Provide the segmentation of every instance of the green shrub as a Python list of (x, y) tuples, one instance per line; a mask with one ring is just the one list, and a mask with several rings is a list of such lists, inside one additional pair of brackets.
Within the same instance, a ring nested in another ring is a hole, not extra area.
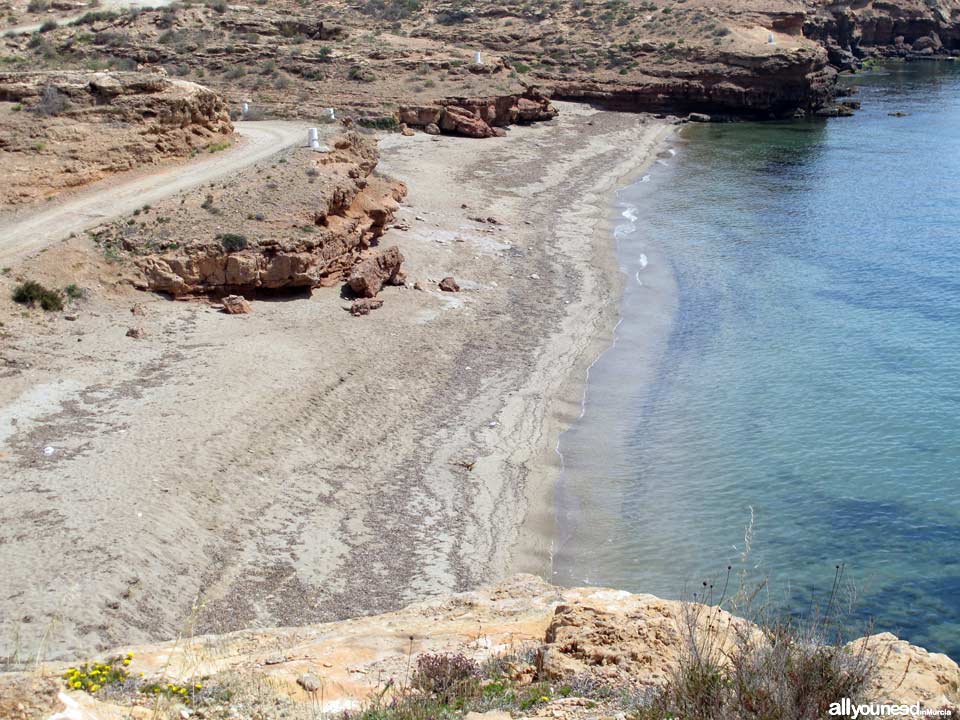
[(49, 289), (34, 281), (27, 281), (15, 287), (12, 298), (15, 302), (32, 306), (40, 305), (44, 311), (59, 311), (63, 309), (63, 299), (59, 292)]
[(74, 283), (71, 283), (63, 289), (67, 297), (73, 300), (81, 299), (86, 295), (86, 291), (81, 287)]
[(236, 252), (245, 249), (248, 244), (248, 240), (246, 236), (238, 234), (229, 233), (225, 233), (217, 236), (223, 248), (229, 253)]

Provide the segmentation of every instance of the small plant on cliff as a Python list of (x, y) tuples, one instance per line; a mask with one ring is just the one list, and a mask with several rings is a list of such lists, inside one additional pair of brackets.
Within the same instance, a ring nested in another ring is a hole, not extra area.
[(238, 234), (228, 233), (217, 235), (217, 238), (226, 252), (230, 253), (239, 251), (245, 249), (248, 245), (248, 240), (246, 236)]
[(39, 305), (44, 311), (59, 311), (63, 309), (63, 298), (57, 291), (51, 290), (34, 281), (27, 281), (15, 287), (12, 298), (15, 302), (32, 306)]
[(133, 657), (132, 652), (126, 655), (114, 657), (105, 663), (85, 663), (77, 667), (71, 667), (64, 673), (63, 678), (71, 689), (85, 691), (92, 694), (107, 686), (114, 685), (122, 685), (130, 677), (127, 668)]
[(412, 684), (415, 688), (435, 697), (444, 703), (448, 703), (455, 698), (475, 694), (480, 682), (480, 667), (476, 662), (461, 654), (425, 654), (418, 657), (417, 668)]

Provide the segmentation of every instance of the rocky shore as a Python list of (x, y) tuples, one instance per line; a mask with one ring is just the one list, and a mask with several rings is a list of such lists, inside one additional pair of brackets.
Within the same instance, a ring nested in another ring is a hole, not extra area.
[[(409, 683), (411, 667), (422, 655), (443, 654), (483, 664), (499, 658), (511, 683), (520, 689), (547, 680), (519, 717), (595, 719), (621, 715), (634, 697), (638, 703), (669, 681), (685, 653), (691, 629), (732, 653), (735, 636), (754, 631), (749, 623), (717, 608), (600, 588), (558, 588), (532, 576), (521, 575), (475, 591), (436, 598), (387, 614), (315, 626), (250, 630), (219, 636), (185, 635), (170, 643), (118, 647), (101, 657), (130, 657), (127, 670), (133, 680), (92, 692), (68, 688), (61, 678), (71, 663), (43, 663), (32, 672), (0, 674), (0, 713), (12, 720), (46, 718), (66, 709), (64, 717), (103, 720), (165, 716), (255, 718), (297, 717), (298, 708), (333, 714), (356, 709), (373, 697)], [(930, 653), (884, 632), (849, 643), (844, 650), (854, 656), (866, 650), (877, 660), (860, 702), (901, 704), (956, 713), (960, 707), (960, 666), (944, 654)], [(172, 699), (160, 703), (137, 689), (156, 685), (190, 688), (194, 702)], [(212, 687), (232, 690), (230, 697), (218, 701)], [(490, 712), (489, 720), (505, 720), (511, 713)], [(603, 686), (619, 692), (597, 693)]]

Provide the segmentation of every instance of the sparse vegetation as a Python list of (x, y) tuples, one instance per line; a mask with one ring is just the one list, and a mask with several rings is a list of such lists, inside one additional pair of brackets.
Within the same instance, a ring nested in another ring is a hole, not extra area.
[(218, 241), (220, 242), (225, 251), (229, 253), (241, 251), (248, 246), (248, 240), (246, 236), (232, 233), (224, 233), (217, 236)]
[(63, 309), (63, 298), (59, 292), (49, 289), (34, 281), (26, 281), (15, 287), (12, 298), (15, 302), (33, 307), (39, 305), (44, 311), (59, 311)]

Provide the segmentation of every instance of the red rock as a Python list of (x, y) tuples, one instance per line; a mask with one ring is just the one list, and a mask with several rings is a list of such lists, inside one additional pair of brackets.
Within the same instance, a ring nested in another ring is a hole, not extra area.
[(439, 284), (439, 288), (445, 292), (459, 292), (460, 288), (457, 282), (451, 275), (442, 279)]
[(383, 306), (383, 301), (381, 299), (373, 298), (365, 298), (353, 302), (349, 309), (352, 315), (357, 316), (367, 315), (373, 310), (378, 309)]
[(248, 314), (252, 312), (252, 304), (242, 296), (238, 295), (230, 295), (223, 298), (222, 302), (224, 311), (228, 314)]
[(402, 264), (404, 259), (397, 246), (393, 246), (363, 260), (354, 267), (348, 280), (351, 289), (357, 296), (369, 298), (375, 297), (385, 283), (402, 284), (403, 280)]

